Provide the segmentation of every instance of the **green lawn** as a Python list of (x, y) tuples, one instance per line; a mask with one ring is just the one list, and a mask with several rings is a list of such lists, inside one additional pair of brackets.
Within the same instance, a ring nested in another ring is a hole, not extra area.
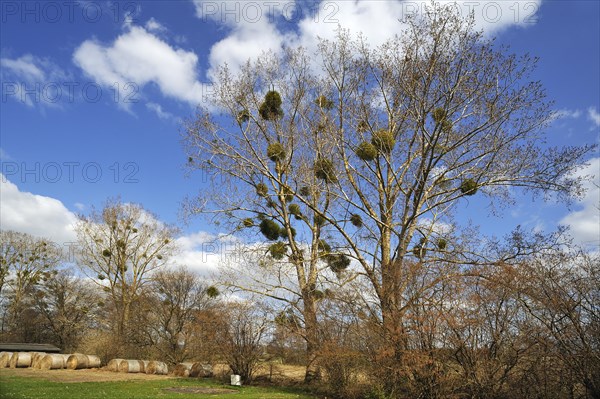
[[(40, 378), (0, 374), (0, 399), (29, 399), (33, 398), (56, 399), (94, 399), (98, 398), (117, 399), (149, 398), (178, 399), (198, 399), (203, 398), (224, 399), (315, 399), (316, 397), (291, 388), (244, 387), (231, 387), (215, 381), (206, 381), (194, 379), (168, 379), (103, 382), (53, 382)], [(182, 393), (169, 391), (168, 388), (181, 388), (185, 389), (206, 388), (234, 389), (236, 393), (230, 394)]]

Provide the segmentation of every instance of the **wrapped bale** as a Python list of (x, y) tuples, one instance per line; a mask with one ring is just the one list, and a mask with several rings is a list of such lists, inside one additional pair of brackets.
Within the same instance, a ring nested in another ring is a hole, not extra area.
[(31, 366), (32, 356), (33, 355), (29, 352), (15, 352), (11, 357), (10, 363), (10, 367), (13, 368), (26, 368)]
[(66, 360), (65, 355), (61, 354), (48, 354), (44, 356), (39, 361), (39, 368), (43, 370), (61, 369), (65, 368), (66, 364)]
[(13, 352), (0, 352), (0, 368), (6, 368), (10, 366), (10, 363)]
[(124, 373), (140, 373), (140, 361), (136, 360), (128, 359), (124, 360), (122, 360), (119, 365), (118, 371)]
[(175, 376), (184, 377), (189, 377), (191, 369), (194, 363), (180, 363), (175, 366), (173, 373)]
[(168, 368), (166, 364), (166, 363), (158, 361), (150, 361), (147, 366), (146, 369), (146, 374), (151, 374), (164, 375), (168, 374)]
[(194, 363), (190, 370), (189, 376), (192, 377), (205, 378), (209, 378), (213, 376), (213, 370), (211, 365), (210, 364), (206, 364), (199, 362), (195, 363)]
[(106, 368), (108, 371), (117, 372), (119, 371), (120, 362), (124, 360), (125, 359), (116, 358), (110, 360), (107, 365)]

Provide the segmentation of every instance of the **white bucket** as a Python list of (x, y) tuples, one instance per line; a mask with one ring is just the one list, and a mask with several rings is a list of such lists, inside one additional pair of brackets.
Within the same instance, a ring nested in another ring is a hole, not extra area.
[(241, 376), (239, 375), (231, 375), (230, 377), (231, 381), (231, 385), (234, 386), (241, 386), (242, 384), (241, 380)]

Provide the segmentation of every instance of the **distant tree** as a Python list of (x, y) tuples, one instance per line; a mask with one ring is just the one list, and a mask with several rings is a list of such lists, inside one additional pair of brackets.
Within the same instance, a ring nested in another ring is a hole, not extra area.
[(45, 283), (38, 287), (33, 294), (33, 301), (38, 317), (39, 323), (38, 327), (43, 330), (47, 341), (54, 343), (64, 351), (68, 353), (76, 350), (82, 338), (93, 328), (97, 325), (98, 310), (101, 304), (102, 294), (98, 287), (74, 275), (69, 270), (62, 270), (46, 279)]
[(137, 327), (129, 324), (133, 309), (145, 287), (151, 284), (153, 272), (160, 270), (174, 253), (175, 249), (173, 238), (175, 229), (164, 224), (139, 205), (119, 202), (114, 200), (108, 202), (101, 212), (94, 211), (88, 216), (81, 216), (76, 226), (78, 241), (78, 260), (82, 270), (90, 279), (104, 290), (115, 313), (113, 328), (117, 339), (127, 343), (128, 337)]
[(50, 240), (34, 237), (28, 234), (2, 230), (0, 234), (0, 299), (6, 307), (6, 324), (15, 340), (29, 341), (35, 332), (36, 326), (27, 322), (24, 312), (32, 306), (32, 294), (38, 286), (55, 273), (55, 269), (62, 259), (62, 253)]
[(154, 346), (158, 351), (161, 358), (173, 364), (181, 363), (197, 355), (190, 349), (194, 347), (194, 326), (199, 322), (198, 313), (208, 308), (213, 298), (206, 294), (208, 287), (197, 274), (183, 267), (173, 270), (161, 270), (153, 275), (149, 303), (152, 306), (148, 313), (150, 330)]

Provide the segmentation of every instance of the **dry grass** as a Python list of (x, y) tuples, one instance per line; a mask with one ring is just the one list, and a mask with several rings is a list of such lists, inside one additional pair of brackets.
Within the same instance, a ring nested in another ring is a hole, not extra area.
[(105, 382), (120, 381), (143, 380), (152, 380), (173, 378), (173, 377), (158, 375), (116, 373), (99, 369), (92, 369), (70, 370), (66, 369), (60, 370), (44, 370), (25, 368), (23, 369), (0, 369), (0, 375), (4, 377), (9, 376), (29, 377), (40, 378), (50, 381), (57, 382)]

